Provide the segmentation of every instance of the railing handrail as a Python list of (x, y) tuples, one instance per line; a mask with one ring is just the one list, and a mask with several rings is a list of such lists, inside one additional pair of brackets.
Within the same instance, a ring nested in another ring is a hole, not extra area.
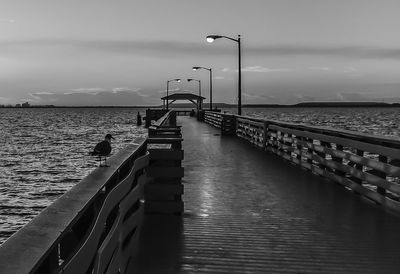
[[(34, 273), (40, 269), (43, 269), (43, 264), (49, 264), (50, 258), (53, 262), (53, 267), (52, 272), (60, 267), (58, 264), (59, 258), (54, 258), (55, 254), (59, 254), (60, 244), (72, 245), (68, 241), (67, 234), (74, 229), (74, 225), (81, 221), (94, 208), (100, 207), (105, 198), (105, 193), (120, 183), (134, 166), (134, 160), (140, 156), (143, 156), (146, 152), (147, 139), (143, 138), (137, 138), (133, 144), (126, 147), (108, 159), (108, 168), (98, 168), (87, 176), (80, 182), (50, 205), (31, 221), (13, 235), (4, 243), (0, 247), (0, 268), (3, 273)], [(80, 229), (89, 229), (87, 226)], [(96, 215), (92, 217), (96, 220)], [(47, 265), (44, 269), (48, 269)]]
[(209, 110), (205, 113), (211, 113), (221, 115), (221, 116), (228, 115), (236, 117), (238, 119), (245, 119), (249, 121), (272, 124), (291, 128), (300, 130), (307, 131), (324, 134), (332, 136), (348, 138), (353, 140), (357, 140), (372, 144), (384, 144), (391, 147), (400, 148), (400, 138), (388, 136), (375, 135), (366, 133), (362, 133), (354, 131), (341, 129), (335, 129), (330, 127), (314, 126), (307, 125), (303, 124), (296, 124), (277, 120), (269, 119), (258, 118), (247, 116), (240, 116), (235, 114), (223, 113), (217, 113)]
[(159, 119), (154, 123), (154, 126), (164, 126), (168, 124), (170, 119), (173, 114), (174, 110), (170, 110), (166, 113)]
[(170, 111), (169, 111), (166, 113), (159, 119), (153, 124), (156, 126), (160, 126), (165, 122), (166, 122), (170, 115), (172, 111), (171, 109)]

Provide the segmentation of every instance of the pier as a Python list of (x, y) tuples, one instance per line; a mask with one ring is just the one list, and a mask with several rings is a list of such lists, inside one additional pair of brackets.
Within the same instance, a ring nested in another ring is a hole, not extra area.
[(396, 180), (400, 175), (400, 142), (392, 139), (330, 129), (305, 126), (208, 111), (197, 113), (197, 117), (178, 116), (173, 112), (158, 111), (152, 118), (157, 121), (149, 124), (149, 138), (138, 141), (109, 159), (109, 169), (98, 169), (64, 195), (0, 247), (0, 272), (9, 273), (106, 273), (364, 273), (397, 273), (400, 268), (398, 257), (400, 238), (400, 188)]
[[(145, 216), (140, 248), (141, 252), (132, 265), (132, 273), (397, 273), (400, 266), (397, 253), (400, 249), (400, 218), (385, 211), (380, 207), (359, 195), (355, 195), (344, 187), (291, 164), (280, 157), (262, 150), (243, 139), (228, 135), (222, 135), (220, 128), (196, 121), (188, 117), (179, 117), (178, 122), (182, 127), (185, 174), (184, 178), (185, 192), (184, 196), (185, 212), (182, 216)], [(222, 114), (208, 113), (217, 116)]]

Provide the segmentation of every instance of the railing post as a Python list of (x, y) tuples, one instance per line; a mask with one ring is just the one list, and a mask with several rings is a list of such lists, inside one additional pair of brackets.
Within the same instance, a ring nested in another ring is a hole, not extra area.
[[(338, 164), (338, 165), (342, 165), (343, 163), (343, 158), (337, 157), (332, 156), (332, 160)], [(345, 172), (340, 170), (337, 170), (336, 168), (335, 173), (336, 174), (342, 177), (345, 176)], [(343, 151), (343, 145), (337, 144), (336, 145), (336, 150), (339, 151)]]
[(221, 115), (221, 135), (235, 135), (236, 124), (236, 120), (234, 115), (222, 114)]
[(296, 156), (297, 160), (298, 158), (299, 164), (301, 164), (302, 158), (302, 145), (297, 143), (299, 142), (297, 141), (301, 141), (303, 138), (300, 136), (296, 136), (292, 134), (293, 146), (294, 144), (294, 140), (296, 140), (296, 147), (299, 151), (299, 152)]
[(264, 122), (263, 125), (263, 144), (262, 149), (265, 150), (266, 150), (267, 145), (268, 133), (268, 122)]
[[(386, 194), (386, 189), (379, 186), (377, 186), (377, 192), (380, 194), (385, 196)], [(386, 156), (380, 155), (379, 154), (379, 158), (378, 156), (380, 162), (387, 163), (388, 158)], [(383, 172), (377, 172), (377, 176), (383, 178), (385, 181), (386, 179), (386, 174)]]
[[(361, 172), (363, 171), (363, 166), (360, 164), (355, 164), (355, 168)], [(364, 155), (364, 151), (363, 151), (359, 149), (357, 149), (356, 152), (357, 155), (363, 157)], [(361, 185), (362, 184), (362, 180), (357, 178), (352, 179), (357, 183)]]
[(151, 123), (152, 115), (152, 111), (149, 109), (147, 109), (146, 112), (145, 122), (145, 126), (146, 128), (150, 127)]
[(225, 135), (225, 125), (226, 119), (225, 121), (225, 116), (224, 114), (220, 114), (221, 123), (221, 127), (220, 129), (221, 135)]
[[(306, 142), (311, 143), (309, 144), (313, 145), (313, 139), (311, 138), (305, 138)], [(314, 150), (310, 148), (307, 148), (307, 152), (311, 155), (315, 154), (314, 153)], [(313, 160), (309, 158), (307, 158), (307, 163), (311, 165), (313, 164)]]
[(197, 120), (201, 122), (204, 122), (204, 116), (205, 112), (204, 110), (201, 110), (197, 111)]
[[(326, 153), (324, 152), (316, 152), (316, 154), (322, 158), (324, 161), (326, 158)], [(320, 163), (318, 163), (318, 167), (323, 170), (326, 170), (327, 168), (324, 164)], [(328, 143), (324, 142), (325, 141), (320, 141), (320, 145), (324, 147), (324, 148), (327, 147)]]

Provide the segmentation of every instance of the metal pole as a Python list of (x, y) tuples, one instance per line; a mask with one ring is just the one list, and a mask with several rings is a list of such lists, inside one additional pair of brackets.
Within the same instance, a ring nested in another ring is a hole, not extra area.
[(239, 34), (238, 37), (238, 72), (238, 107), (238, 115), (241, 115), (241, 38)]
[(209, 69), (210, 73), (210, 110), (212, 110), (212, 70), (211, 68)]
[(167, 81), (167, 92), (166, 105), (166, 109), (168, 112), (168, 97), (169, 85), (169, 81)]
[(199, 79), (199, 109), (200, 111), (202, 106), (201, 93), (201, 82)]

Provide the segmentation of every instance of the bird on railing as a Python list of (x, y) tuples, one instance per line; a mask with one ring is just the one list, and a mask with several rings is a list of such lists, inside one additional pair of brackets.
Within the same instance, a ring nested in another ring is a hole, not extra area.
[[(106, 160), (107, 160), (107, 156), (111, 153), (112, 148), (111, 147), (111, 139), (114, 139), (111, 134), (107, 134), (105, 137), (105, 139), (97, 144), (92, 152), (90, 152), (90, 155), (95, 156), (99, 156), (100, 166), (101, 167), (106, 167), (108, 166)], [(104, 165), (102, 165), (102, 159), (104, 156)]]

